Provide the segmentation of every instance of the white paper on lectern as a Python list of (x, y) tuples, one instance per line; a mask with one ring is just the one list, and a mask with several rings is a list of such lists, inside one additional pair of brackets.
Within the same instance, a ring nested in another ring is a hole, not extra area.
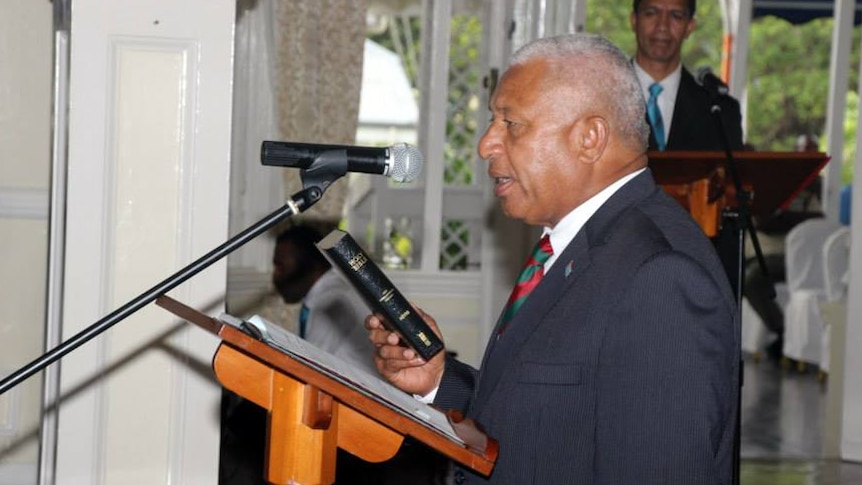
[(419, 401), (388, 383), (377, 376), (355, 367), (336, 356), (321, 349), (283, 328), (255, 315), (244, 321), (223, 312), (217, 319), (244, 332), (259, 333), (262, 341), (297, 360), (338, 381), (397, 412), (423, 424), (430, 426), (453, 441), (463, 445), (463, 440), (458, 437), (445, 414), (437, 409)]

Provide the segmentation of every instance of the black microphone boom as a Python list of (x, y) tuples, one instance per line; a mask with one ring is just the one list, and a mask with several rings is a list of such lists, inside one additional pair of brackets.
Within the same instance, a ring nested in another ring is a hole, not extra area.
[(416, 147), (402, 143), (387, 147), (367, 147), (268, 141), (263, 141), (261, 149), (261, 164), (271, 166), (280, 166), (307, 169), (324, 154), (346, 159), (347, 171), (378, 174), (393, 178), (396, 182), (408, 182), (414, 180), (421, 172), (423, 161), (421, 153)]
[(697, 70), (696, 77), (697, 82), (707, 90), (712, 96), (725, 96), (729, 94), (729, 87), (717, 76), (716, 76), (708, 66), (703, 66)]

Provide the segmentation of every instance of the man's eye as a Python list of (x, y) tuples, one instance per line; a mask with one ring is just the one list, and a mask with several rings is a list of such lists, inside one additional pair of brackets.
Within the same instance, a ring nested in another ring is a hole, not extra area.
[(681, 11), (674, 11), (670, 13), (672, 20), (676, 21), (683, 22), (688, 20), (688, 16), (685, 12)]
[(493, 124), (498, 121), (507, 127), (511, 127), (517, 124), (516, 122), (509, 120), (504, 118), (500, 119), (497, 118), (492, 116), (489, 121), (490, 124)]

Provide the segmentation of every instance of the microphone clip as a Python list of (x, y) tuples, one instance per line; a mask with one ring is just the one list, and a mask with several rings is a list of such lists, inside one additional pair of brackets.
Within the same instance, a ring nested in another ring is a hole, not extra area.
[(343, 148), (338, 149), (332, 149), (321, 152), (308, 167), (300, 170), (300, 176), (303, 188), (318, 187), (322, 193), (333, 183), (338, 179), (344, 176), (348, 172), (347, 151)]
[(703, 66), (697, 70), (696, 77), (696, 82), (701, 86), (714, 98), (729, 96), (729, 88), (727, 84), (712, 72), (711, 68), (707, 66)]

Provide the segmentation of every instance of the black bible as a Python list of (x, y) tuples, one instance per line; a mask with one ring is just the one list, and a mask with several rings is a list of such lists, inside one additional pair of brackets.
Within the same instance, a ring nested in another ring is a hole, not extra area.
[(390, 331), (396, 332), (404, 343), (417, 352), (426, 361), (444, 349), (443, 343), (418, 314), (394, 285), (348, 233), (335, 229), (316, 244), (319, 249), (339, 270), (342, 274), (361, 295), (373, 311), (384, 316), (384, 323)]

